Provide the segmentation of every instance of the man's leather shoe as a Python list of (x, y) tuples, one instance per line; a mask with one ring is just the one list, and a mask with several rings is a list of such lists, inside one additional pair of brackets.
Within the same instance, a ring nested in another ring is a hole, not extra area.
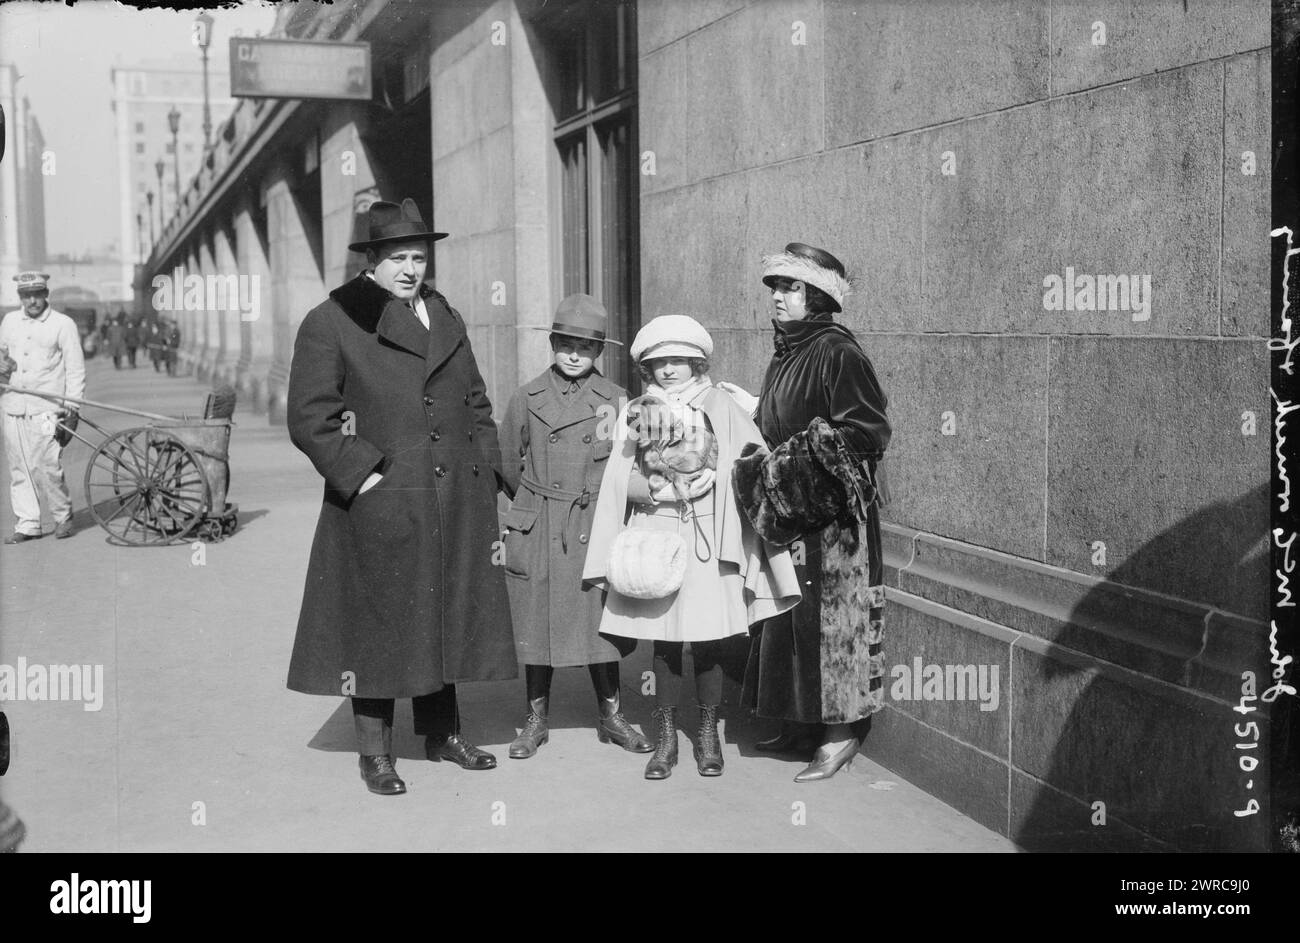
[(3, 540), (4, 545), (11, 545), (33, 540), (40, 539), (41, 535), (33, 535), (20, 532), (15, 532), (11, 535)]
[(406, 793), (406, 785), (396, 772), (392, 758), (386, 755), (361, 755), (359, 759), (360, 774), (370, 792), (382, 795), (399, 795)]
[(72, 520), (70, 518), (57, 524), (54, 533), (55, 539), (64, 539), (69, 538), (74, 534)]
[(431, 739), (426, 740), (426, 755), (429, 760), (436, 762), (445, 760), (453, 762), (468, 770), (485, 770), (495, 768), (498, 763), (493, 755), (474, 746), (462, 736), (457, 734), (440, 743)]

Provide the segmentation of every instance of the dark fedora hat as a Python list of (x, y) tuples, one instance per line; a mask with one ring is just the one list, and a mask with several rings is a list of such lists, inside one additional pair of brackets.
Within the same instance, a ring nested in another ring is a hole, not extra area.
[(549, 333), (623, 346), (622, 342), (607, 338), (606, 329), (608, 318), (606, 310), (598, 300), (586, 294), (576, 293), (563, 299), (557, 307), (552, 325), (548, 328), (535, 326), (534, 330), (548, 331)]
[(367, 214), (368, 238), (348, 245), (351, 251), (360, 251), (387, 243), (413, 241), (435, 241), (446, 237), (448, 233), (434, 232), (426, 226), (414, 201), (407, 197), (400, 205), (386, 201), (375, 201), (369, 208)]

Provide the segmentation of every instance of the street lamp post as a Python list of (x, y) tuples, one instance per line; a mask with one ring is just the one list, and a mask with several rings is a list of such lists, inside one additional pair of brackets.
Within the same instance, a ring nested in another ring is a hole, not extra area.
[(155, 163), (155, 169), (158, 181), (159, 213), (159, 233), (163, 227), (163, 206), (164, 200), (163, 177), (165, 169), (164, 162), (160, 156)]
[(144, 229), (144, 220), (142, 214), (137, 212), (136, 216), (138, 245), (141, 245), (140, 261), (144, 261), (148, 256), (143, 250), (143, 246), (145, 234)]
[[(151, 247), (156, 245), (156, 238), (154, 234), (153, 219), (152, 209), (154, 200), (154, 194), (151, 189), (147, 194), (147, 199), (149, 210), (150, 241)], [(161, 216), (161, 203), (160, 205), (160, 218)]]
[(173, 105), (167, 116), (173, 140), (174, 175), (175, 193), (175, 211), (179, 212), (181, 201), (181, 194), (179, 172), (179, 153), (178, 136), (181, 114)]
[(204, 145), (205, 151), (210, 144), (211, 136), (211, 122), (209, 93), (208, 51), (211, 41), (213, 18), (204, 11), (195, 18), (193, 39), (201, 50), (203, 66), (203, 90), (204, 100), (203, 123)]

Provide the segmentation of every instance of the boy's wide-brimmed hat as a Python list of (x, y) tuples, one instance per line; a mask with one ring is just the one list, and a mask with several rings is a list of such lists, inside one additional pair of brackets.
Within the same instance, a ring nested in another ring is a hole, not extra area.
[(432, 231), (424, 222), (414, 200), (407, 198), (400, 204), (384, 201), (373, 202), (367, 212), (367, 238), (349, 245), (351, 251), (362, 251), (388, 243), (412, 241), (425, 241), (432, 242), (447, 237), (448, 233)]
[(836, 312), (841, 312), (844, 298), (853, 291), (843, 263), (829, 252), (806, 244), (794, 242), (786, 245), (784, 252), (764, 257), (762, 261), (762, 282), (770, 288), (775, 286), (777, 279), (786, 279), (810, 285), (825, 293), (834, 303)]
[(605, 308), (598, 300), (588, 294), (576, 293), (563, 299), (557, 307), (552, 324), (549, 328), (536, 326), (532, 329), (560, 335), (622, 346), (622, 342), (606, 337), (608, 316)]
[(630, 348), (630, 352), (634, 360), (639, 362), (648, 358), (677, 357), (709, 358), (713, 351), (713, 342), (706, 329), (693, 318), (683, 315), (664, 315), (655, 318), (643, 326), (634, 339)]

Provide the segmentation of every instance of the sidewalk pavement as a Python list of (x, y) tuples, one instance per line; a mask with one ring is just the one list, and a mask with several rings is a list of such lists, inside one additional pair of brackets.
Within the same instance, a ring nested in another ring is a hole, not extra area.
[[(505, 749), (526, 714), (522, 680), (460, 686), (466, 736), (498, 756), (499, 768), (481, 773), (427, 762), (411, 729), (409, 701), (398, 701), (395, 746), (407, 796), (369, 795), (358, 775), (350, 711), (345, 701), (290, 693), (284, 684), (320, 495), (320, 479), (281, 429), (241, 407), (232, 438), (230, 500), (239, 505), (239, 532), (221, 543), (153, 548), (114, 547), (86, 512), (82, 477), (90, 449), (75, 441), (64, 454), (79, 529), (71, 540), (45, 539), (0, 549), (0, 665), (102, 665), (102, 709), (78, 702), (12, 700), (1, 705), (13, 728), (12, 763), (0, 790), (28, 827), (27, 851), (1015, 851), (1015, 845), (860, 755), (851, 769), (824, 783), (795, 785), (802, 762), (756, 754), (751, 744), (764, 730), (724, 710), (725, 775), (712, 780), (697, 776), (691, 756), (691, 731), (680, 734), (681, 763), (667, 782), (645, 781), (642, 757), (596, 741), (595, 704), (585, 669), (556, 671), (551, 741), (530, 761), (509, 760)], [(88, 398), (165, 414), (200, 415), (207, 389), (193, 380), (156, 374), (149, 364), (116, 372), (108, 360), (88, 361)], [(645, 730), (652, 705), (640, 692), (651, 651), (644, 645), (623, 663), (625, 711)], [(0, 472), (0, 530), (12, 532), (7, 468)], [(114, 431), (144, 423), (90, 409), (86, 413)]]

